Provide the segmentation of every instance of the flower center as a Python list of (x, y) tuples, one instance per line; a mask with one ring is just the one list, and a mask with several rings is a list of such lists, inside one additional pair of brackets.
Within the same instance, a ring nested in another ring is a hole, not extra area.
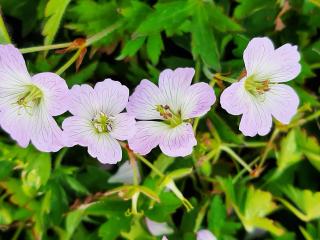
[(266, 92), (270, 90), (269, 86), (270, 82), (269, 80), (259, 81), (258, 81), (253, 77), (255, 76), (249, 76), (245, 81), (244, 85), (245, 89), (253, 95), (255, 96), (264, 94)]
[(105, 113), (101, 112), (97, 114), (96, 115), (92, 120), (92, 123), (97, 133), (107, 133), (111, 131), (112, 130), (112, 126), (113, 122), (111, 118), (106, 115)]
[(156, 105), (156, 109), (165, 120), (164, 121), (172, 127), (175, 127), (181, 124), (183, 121), (181, 118), (181, 113), (174, 113), (170, 108), (168, 105)]
[(42, 100), (43, 94), (42, 92), (37, 86), (33, 85), (29, 85), (28, 84), (27, 89), (23, 95), (18, 99), (17, 104), (25, 108), (31, 108), (40, 104), (41, 98)]

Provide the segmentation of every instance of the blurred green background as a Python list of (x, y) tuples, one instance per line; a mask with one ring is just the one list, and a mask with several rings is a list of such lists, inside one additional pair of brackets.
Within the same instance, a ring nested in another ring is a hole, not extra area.
[[(167, 68), (190, 66), (196, 69), (195, 81), (211, 82), (214, 72), (232, 78), (238, 78), (245, 67), (241, 55), (252, 37), (269, 36), (277, 47), (289, 43), (297, 45), (301, 55), (302, 70), (299, 76), (289, 83), (297, 92), (301, 100), (299, 111), (288, 127), (277, 123), (272, 133), (265, 137), (243, 138), (238, 129), (239, 117), (228, 115), (219, 105), (219, 94), (228, 84), (218, 80), (214, 87), (218, 99), (211, 111), (200, 120), (197, 133), (198, 145), (190, 157), (174, 159), (163, 155), (156, 149), (146, 157), (166, 175), (182, 168), (193, 168), (192, 173), (176, 181), (177, 186), (194, 207), (189, 213), (184, 209), (180, 200), (172, 193), (159, 188), (160, 178), (153, 173), (142, 163), (138, 162), (142, 177), (142, 185), (156, 193), (161, 203), (156, 203), (145, 196), (140, 197), (138, 203), (139, 215), (129, 214), (131, 202), (114, 195), (102, 198), (102, 194), (122, 185), (108, 183), (108, 179), (128, 157), (124, 150), (122, 162), (115, 166), (103, 166), (89, 156), (84, 148), (75, 147), (52, 154), (38, 152), (31, 146), (26, 149), (20, 148), (2, 131), (0, 137), (0, 239), (74, 239), (78, 240), (99, 239), (162, 239), (151, 235), (145, 224), (145, 217), (160, 222), (166, 222), (174, 231), (168, 239), (195, 239), (195, 233), (200, 229), (209, 229), (219, 240), (246, 239), (268, 239), (287, 240), (300, 239), (315, 240), (320, 239), (320, 157), (319, 132), (320, 14), (320, 0), (173, 0), (152, 1), (62, 0), (1, 0), (0, 40), (2, 44), (11, 43), (21, 49), (30, 47), (72, 42), (78, 38), (100, 37), (87, 47), (86, 54), (82, 45), (61, 53), (54, 50), (29, 53), (24, 54), (30, 72), (58, 71), (75, 54), (85, 54), (82, 62), (78, 60), (78, 71), (74, 64), (61, 74), (69, 86), (85, 83), (92, 84), (110, 77), (128, 86), (132, 92), (141, 79), (147, 78), (156, 83), (160, 71)], [(233, 159), (238, 157), (247, 162), (255, 170), (249, 174), (238, 165)], [(266, 164), (260, 169), (254, 164), (266, 157)], [(65, 118), (66, 114), (57, 118), (59, 123)]]

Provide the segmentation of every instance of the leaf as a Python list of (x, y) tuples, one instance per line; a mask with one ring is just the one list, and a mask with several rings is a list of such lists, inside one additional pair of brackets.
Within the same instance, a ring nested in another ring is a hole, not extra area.
[(279, 156), (278, 155), (277, 160), (278, 170), (277, 168), (278, 173), (282, 173), (285, 169), (294, 164), (302, 160), (302, 154), (297, 145), (296, 135), (296, 131), (295, 130), (291, 130), (288, 134), (281, 142), (280, 147), (281, 145)]
[(11, 43), (11, 40), (6, 27), (5, 23), (3, 19), (2, 14), (0, 14), (0, 44), (7, 44)]
[(160, 33), (155, 33), (155, 34), (148, 36), (146, 48), (147, 48), (147, 52), (148, 56), (151, 61), (153, 65), (156, 65), (158, 63), (161, 52), (162, 51), (164, 46), (163, 45), (162, 39)]
[(102, 240), (111, 240), (115, 239), (119, 236), (121, 232), (129, 231), (130, 227), (130, 221), (131, 219), (123, 214), (122, 216), (120, 215), (118, 216), (116, 215), (112, 217), (107, 221), (99, 227), (99, 233), (98, 233)]
[(121, 60), (127, 57), (131, 57), (135, 55), (138, 50), (140, 49), (143, 44), (145, 40), (145, 37), (138, 37), (138, 38), (131, 40), (127, 41), (127, 42), (123, 48), (120, 54), (116, 59), (119, 60)]
[(211, 3), (204, 2), (200, 2), (195, 6), (194, 13), (192, 19), (192, 53), (195, 60), (200, 56), (205, 64), (217, 71), (220, 71), (221, 68), (219, 59), (220, 59), (217, 43), (209, 21), (209, 17), (206, 9), (206, 5), (210, 5)]
[(49, 45), (53, 43), (56, 34), (59, 28), (62, 18), (67, 7), (70, 2), (70, 0), (49, 0), (46, 6), (45, 11), (45, 16), (49, 18), (48, 19), (45, 24), (42, 33), (43, 36), (45, 36), (44, 43), (45, 45)]
[(68, 80), (67, 82), (68, 86), (72, 86), (76, 84), (80, 84), (84, 83), (93, 76), (94, 73), (97, 68), (98, 64), (98, 62), (94, 61), (96, 62), (93, 62), (83, 68), (78, 72), (73, 74), (74, 75), (69, 76)]
[(142, 36), (158, 33), (165, 29), (174, 29), (179, 27), (186, 19), (190, 14), (192, 9), (192, 5), (187, 3), (189, 1), (181, 0), (175, 0), (162, 3), (160, 2), (155, 5), (155, 11), (148, 15), (148, 16), (141, 24), (136, 31), (137, 32), (133, 35)]
[(66, 230), (69, 237), (70, 238), (73, 234), (76, 229), (80, 223), (83, 216), (83, 213), (84, 211), (80, 209), (81, 210), (76, 210), (69, 213), (68, 214), (66, 218)]

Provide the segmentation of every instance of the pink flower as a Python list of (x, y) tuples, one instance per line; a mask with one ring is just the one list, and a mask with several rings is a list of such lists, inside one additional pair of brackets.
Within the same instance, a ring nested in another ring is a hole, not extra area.
[(127, 112), (142, 121), (137, 122), (137, 131), (134, 137), (128, 140), (130, 148), (136, 152), (144, 155), (150, 152), (154, 148), (159, 145), (162, 152), (169, 156), (185, 156), (191, 154), (193, 148), (197, 143), (195, 138), (190, 119), (202, 116), (208, 112), (215, 101), (215, 97), (213, 89), (207, 84), (202, 82), (191, 85), (192, 79), (194, 75), (194, 69), (190, 68), (178, 68), (173, 71), (169, 69), (162, 71), (159, 78), (159, 87), (148, 80), (142, 80), (133, 93), (130, 98), (127, 107)]
[(265, 38), (255, 38), (250, 41), (244, 52), (244, 59), (247, 75), (238, 82), (234, 83), (223, 91), (220, 99), (222, 107), (229, 113), (233, 115), (242, 115), (239, 129), (245, 136), (265, 135), (270, 132), (272, 125), (272, 116), (284, 124), (288, 124), (297, 111), (299, 103), (299, 99), (295, 91), (290, 87), (281, 83), (289, 81), (295, 78), (300, 73), (301, 67), (299, 63), (300, 55), (297, 50), (297, 46), (293, 46), (289, 44), (285, 44), (279, 48), (275, 49), (270, 39)]
[(197, 240), (217, 240), (217, 239), (209, 230), (203, 229), (201, 231), (200, 229), (197, 233)]
[(68, 88), (64, 80), (54, 73), (43, 73), (37, 74), (31, 77), (27, 70), (25, 62), (22, 55), (17, 48), (12, 45), (0, 45), (0, 124), (3, 129), (10, 134), (13, 139), (17, 141), (20, 146), (27, 147), (30, 141), (38, 149), (45, 152), (57, 151), (64, 146), (61, 129), (58, 126), (53, 117), (64, 113), (67, 109), (65, 104), (68, 102)]
[(80, 86), (76, 85), (70, 90), (71, 94), (69, 107), (69, 111), (74, 115), (65, 119), (62, 125), (69, 146), (78, 145), (88, 147), (88, 151), (91, 156), (97, 158), (100, 162), (105, 163), (114, 164), (121, 160), (122, 156), (121, 146), (117, 140), (126, 140), (135, 134), (135, 119), (126, 113), (121, 113), (127, 105), (129, 95), (129, 91), (127, 87), (122, 85), (119, 82), (107, 79), (102, 82), (97, 83), (94, 88), (86, 84)]

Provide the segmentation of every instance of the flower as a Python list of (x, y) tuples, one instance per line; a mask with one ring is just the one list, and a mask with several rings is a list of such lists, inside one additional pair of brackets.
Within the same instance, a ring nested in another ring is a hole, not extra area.
[(217, 239), (209, 230), (203, 229), (201, 231), (200, 229), (197, 233), (197, 238), (195, 239), (200, 240), (217, 240)]
[(213, 89), (206, 83), (201, 82), (191, 85), (191, 82), (194, 75), (194, 68), (178, 68), (173, 71), (169, 69), (162, 71), (159, 78), (159, 87), (148, 80), (142, 80), (133, 93), (130, 98), (127, 107), (127, 111), (137, 119), (142, 120), (137, 122), (137, 131), (133, 138), (128, 140), (129, 146), (132, 150), (140, 154), (144, 155), (148, 153), (159, 144), (161, 151), (169, 156), (185, 156), (191, 154), (193, 147), (197, 144), (190, 120), (193, 118), (202, 116), (208, 112), (215, 101), (215, 97)]
[[(129, 160), (127, 160), (120, 166), (117, 172), (108, 179), (108, 183), (114, 183), (133, 184), (134, 172), (132, 164)], [(139, 183), (140, 183), (141, 179), (140, 173), (138, 169), (137, 167), (137, 178)], [(136, 166), (137, 165), (135, 161), (134, 163), (133, 162), (135, 168)]]
[(135, 120), (127, 113), (121, 113), (127, 104), (129, 95), (129, 90), (119, 82), (107, 79), (102, 82), (97, 83), (94, 88), (86, 84), (73, 86), (70, 92), (70, 102), (68, 110), (74, 115), (65, 119), (62, 125), (69, 146), (78, 145), (88, 147), (88, 151), (91, 156), (97, 158), (100, 162), (105, 163), (114, 164), (121, 160), (122, 156), (121, 146), (117, 140), (126, 140), (135, 134)]
[(37, 74), (31, 77), (27, 70), (25, 62), (22, 55), (17, 48), (12, 45), (0, 45), (0, 126), (22, 147), (27, 147), (30, 140), (37, 149), (46, 152), (53, 152), (57, 151), (63, 147), (64, 143), (61, 129), (58, 126), (53, 117), (64, 113), (67, 109), (65, 105), (68, 101), (68, 88), (65, 81), (57, 75), (49, 72)]
[(145, 217), (146, 225), (150, 233), (154, 236), (159, 236), (167, 234), (172, 234), (174, 232), (172, 228), (165, 222), (159, 222), (153, 221), (150, 219)]
[(265, 135), (270, 132), (272, 125), (272, 116), (284, 124), (288, 124), (297, 111), (299, 103), (299, 99), (295, 91), (290, 87), (281, 83), (294, 79), (300, 73), (301, 67), (299, 63), (300, 57), (297, 47), (290, 44), (286, 44), (276, 49), (274, 47), (270, 39), (265, 37), (261, 38), (255, 38), (250, 41), (243, 54), (247, 74), (238, 82), (234, 83), (223, 91), (221, 95), (221, 106), (229, 113), (233, 115), (242, 115), (239, 129), (245, 136)]

